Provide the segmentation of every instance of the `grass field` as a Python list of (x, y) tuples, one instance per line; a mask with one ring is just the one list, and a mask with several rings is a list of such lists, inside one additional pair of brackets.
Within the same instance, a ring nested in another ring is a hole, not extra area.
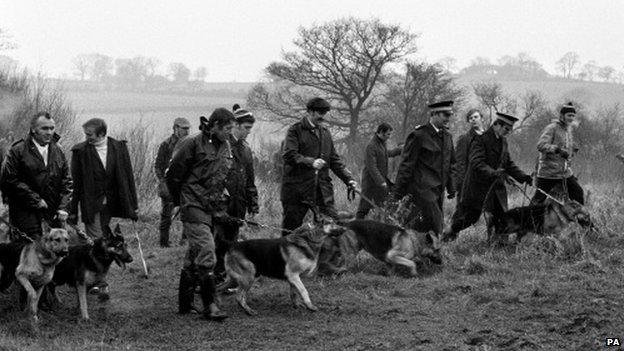
[[(93, 296), (89, 297), (91, 322), (79, 322), (75, 293), (68, 288), (59, 289), (65, 307), (53, 312), (41, 312), (42, 322), (38, 333), (31, 331), (23, 313), (15, 310), (14, 295), (0, 295), (0, 350), (450, 350), (602, 350), (606, 336), (624, 338), (624, 258), (624, 246), (621, 187), (592, 187), (591, 211), (599, 230), (586, 236), (584, 241), (589, 253), (583, 254), (578, 242), (529, 236), (518, 246), (504, 249), (487, 247), (484, 242), (484, 227), (479, 225), (464, 232), (457, 241), (443, 246), (444, 264), (440, 267), (423, 267), (419, 278), (406, 278), (390, 274), (385, 265), (362, 253), (351, 263), (348, 273), (335, 277), (313, 277), (304, 280), (313, 301), (321, 310), (315, 313), (293, 309), (289, 303), (287, 283), (262, 278), (251, 291), (249, 304), (261, 314), (256, 317), (247, 317), (231, 297), (222, 297), (222, 306), (231, 316), (222, 324), (204, 321), (195, 315), (177, 316), (177, 285), (184, 249), (180, 247), (165, 249), (157, 247), (157, 222), (144, 222), (137, 225), (150, 271), (149, 280), (143, 277), (132, 224), (121, 222), (135, 260), (123, 273), (116, 265), (110, 271), (111, 301), (101, 304)], [(262, 184), (261, 189), (262, 223), (279, 224), (280, 213), (275, 184)], [(243, 230), (245, 237), (269, 237), (278, 235), (277, 231), (248, 228)], [(353, 210), (355, 205), (346, 202), (340, 189), (339, 208)], [(181, 225), (176, 221), (173, 231), (173, 243), (178, 241)], [(521, 197), (516, 193), (512, 202), (521, 203)], [(452, 207), (450, 202), (447, 207), (447, 221)]]

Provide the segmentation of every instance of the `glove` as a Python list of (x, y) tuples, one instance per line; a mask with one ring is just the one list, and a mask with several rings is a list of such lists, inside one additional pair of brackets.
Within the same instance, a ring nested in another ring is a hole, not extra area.
[(347, 184), (347, 198), (350, 202), (351, 201), (355, 199), (355, 197), (357, 182), (353, 180), (350, 180)]

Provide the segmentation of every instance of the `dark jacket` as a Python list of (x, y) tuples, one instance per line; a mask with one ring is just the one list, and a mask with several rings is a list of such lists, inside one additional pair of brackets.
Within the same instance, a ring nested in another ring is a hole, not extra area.
[(468, 170), (469, 160), (470, 155), (469, 152), (469, 147), (475, 137), (479, 135), (475, 130), (471, 128), (467, 133), (461, 135), (458, 139), (455, 148), (456, 165), (453, 174), (453, 183), (455, 188), (458, 192), (459, 198), (461, 195), (461, 191), (466, 174)]
[(127, 218), (136, 220), (138, 207), (137, 195), (134, 176), (128, 149), (125, 140), (120, 141), (107, 137), (107, 152), (105, 173), (106, 185), (96, 183), (96, 177), (95, 172), (102, 171), (103, 165), (97, 154), (94, 146), (84, 142), (75, 145), (72, 149), (71, 171), (75, 184), (74, 194), (70, 213), (76, 216), (79, 203), (82, 221), (86, 223), (93, 223), (96, 214), (101, 210), (102, 199), (102, 191), (106, 197), (106, 202), (112, 217)]
[(248, 143), (244, 140), (237, 140), (232, 137), (230, 141), (232, 152), (234, 158), (232, 167), (227, 178), (226, 187), (229, 193), (228, 206), (228, 214), (240, 218), (244, 218), (247, 212), (252, 213), (259, 213), (258, 200), (258, 193), (255, 182), (252, 151)]
[[(284, 144), (284, 171), (282, 180), (281, 199), (283, 203), (299, 204), (303, 202), (313, 204), (315, 199), (320, 203), (327, 205), (334, 203), (333, 188), (329, 174), (329, 169), (346, 184), (354, 178), (348, 170), (335, 150), (331, 134), (326, 128), (321, 126), (313, 127), (306, 117), (294, 124), (288, 129)], [(311, 166), (316, 158), (322, 158), (328, 165), (318, 171), (318, 183), (323, 199), (316, 199), (315, 184), (315, 169)]]
[(166, 183), (171, 193), (173, 203), (180, 206), (181, 216), (181, 221), (190, 222), (212, 224), (212, 218), (215, 213), (225, 211), (226, 202), (227, 198), (225, 194), (226, 180), (233, 163), (233, 157), (229, 141), (221, 142), (208, 133), (201, 132), (184, 139), (175, 152), (165, 175)]
[(0, 182), (3, 195), (7, 200), (11, 211), (23, 211), (34, 212), (42, 198), (47, 203), (48, 209), (44, 214), (47, 219), (52, 219), (58, 210), (68, 211), (71, 199), (72, 185), (69, 168), (65, 155), (54, 140), (49, 144), (48, 155), (48, 164), (46, 168), (43, 159), (30, 136), (13, 143), (4, 161)]
[[(384, 189), (381, 185), (385, 182), (389, 187), (392, 183), (388, 178), (388, 158), (400, 155), (402, 148), (397, 148), (387, 151), (386, 142), (382, 141), (377, 135), (373, 135), (365, 150), (365, 164), (362, 173), (362, 179), (361, 183), (363, 194), (380, 205), (385, 200), (386, 194), (388, 188)], [(368, 202), (364, 201), (363, 205), (367, 208), (371, 208)]]
[[(491, 126), (484, 134), (475, 138), (470, 146), (470, 159), (469, 168), (463, 185), (462, 194), (462, 204), (470, 208), (481, 210), (488, 192), (493, 183), (497, 179), (494, 174), (495, 170), (502, 167), (508, 175), (519, 181), (523, 181), (528, 176), (516, 166), (510, 158), (508, 150), (507, 141), (503, 138), (497, 138)], [(507, 211), (507, 197), (506, 188), (503, 182), (499, 180), (493, 187), (491, 191), (493, 197), (498, 200), (504, 210)]]
[(165, 172), (168, 166), (172, 156), (174, 148), (180, 139), (174, 133), (160, 144), (158, 149), (157, 156), (155, 163), (155, 172), (158, 179), (162, 181), (164, 178)]
[(394, 197), (398, 199), (408, 194), (412, 195), (415, 202), (423, 201), (428, 202), (442, 201), (443, 191), (445, 187), (448, 194), (456, 194), (451, 177), (451, 171), (455, 163), (455, 158), (452, 137), (446, 130), (441, 130), (439, 135), (430, 122), (418, 127), (407, 137), (396, 179)]

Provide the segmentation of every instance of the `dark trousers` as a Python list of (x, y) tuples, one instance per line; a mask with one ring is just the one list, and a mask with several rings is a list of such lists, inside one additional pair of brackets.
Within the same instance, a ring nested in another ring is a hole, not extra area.
[(170, 229), (172, 222), (172, 214), (175, 207), (174, 203), (164, 199), (165, 198), (161, 198), (162, 208), (161, 208), (159, 229), (160, 233), (160, 245), (169, 246), (169, 237)]
[(418, 231), (425, 232), (432, 231), (438, 235), (442, 234), (444, 219), (443, 220), (442, 199), (440, 199), (433, 201), (427, 201), (420, 199), (413, 203), (413, 209), (410, 218), (407, 223), (407, 227)]
[(225, 255), (232, 245), (238, 239), (239, 229), (238, 225), (225, 224), (221, 224), (214, 227), (215, 237), (215, 244), (216, 264), (214, 270), (215, 274), (219, 275), (225, 273), (224, 260)]
[[(584, 204), (584, 193), (582, 188), (579, 184), (577, 179), (574, 175), (565, 179), (565, 185), (564, 183), (564, 179), (555, 179), (537, 178), (536, 187), (552, 195), (550, 191), (556, 190), (555, 187), (561, 187), (558, 191), (562, 191), (567, 188), (567, 194), (571, 200), (575, 200), (581, 204)], [(537, 204), (541, 203), (546, 199), (546, 195), (536, 190), (536, 191), (531, 201), (532, 204)]]
[[(369, 199), (365, 200), (362, 196), (356, 214), (356, 219), (364, 219), (371, 209), (377, 206), (383, 206), (388, 194), (388, 191), (382, 187), (372, 187), (369, 189), (363, 189), (361, 193)], [(367, 200), (371, 200), (374, 204), (372, 204)]]
[[(460, 201), (452, 217), (452, 221), (451, 228), (454, 233), (457, 233), (466, 228), (476, 223), (479, 219), (481, 215), (482, 209), (481, 207), (473, 206), (468, 206)], [(485, 209), (487, 211), (492, 212), (494, 218), (500, 218), (500, 215), (504, 212), (500, 202), (496, 198), (496, 196), (492, 196), (488, 201), (487, 205)]]
[[(19, 208), (9, 205), (9, 221), (13, 227), (33, 240), (38, 240), (42, 235), (42, 216), (39, 211)], [(17, 233), (11, 233), (12, 240), (16, 240), (21, 236)]]
[[(286, 236), (293, 230), (301, 226), (308, 211), (312, 209), (311, 204), (302, 202), (292, 202), (286, 203), (282, 202), (283, 211), (282, 232), (282, 236)], [(324, 203), (322, 193), (318, 187), (316, 197), (317, 201), (316, 205), (319, 213), (335, 219), (339, 218), (333, 202)]]

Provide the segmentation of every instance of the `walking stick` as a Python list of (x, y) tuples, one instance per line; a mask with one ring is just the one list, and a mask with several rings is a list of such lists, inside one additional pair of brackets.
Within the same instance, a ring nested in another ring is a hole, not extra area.
[(145, 274), (145, 278), (149, 278), (148, 271), (148, 270), (144, 256), (140, 240), (139, 233), (136, 227), (136, 223), (137, 222), (133, 221), (133, 227), (135, 232), (135, 236), (137, 240), (139, 252), (143, 267)]

